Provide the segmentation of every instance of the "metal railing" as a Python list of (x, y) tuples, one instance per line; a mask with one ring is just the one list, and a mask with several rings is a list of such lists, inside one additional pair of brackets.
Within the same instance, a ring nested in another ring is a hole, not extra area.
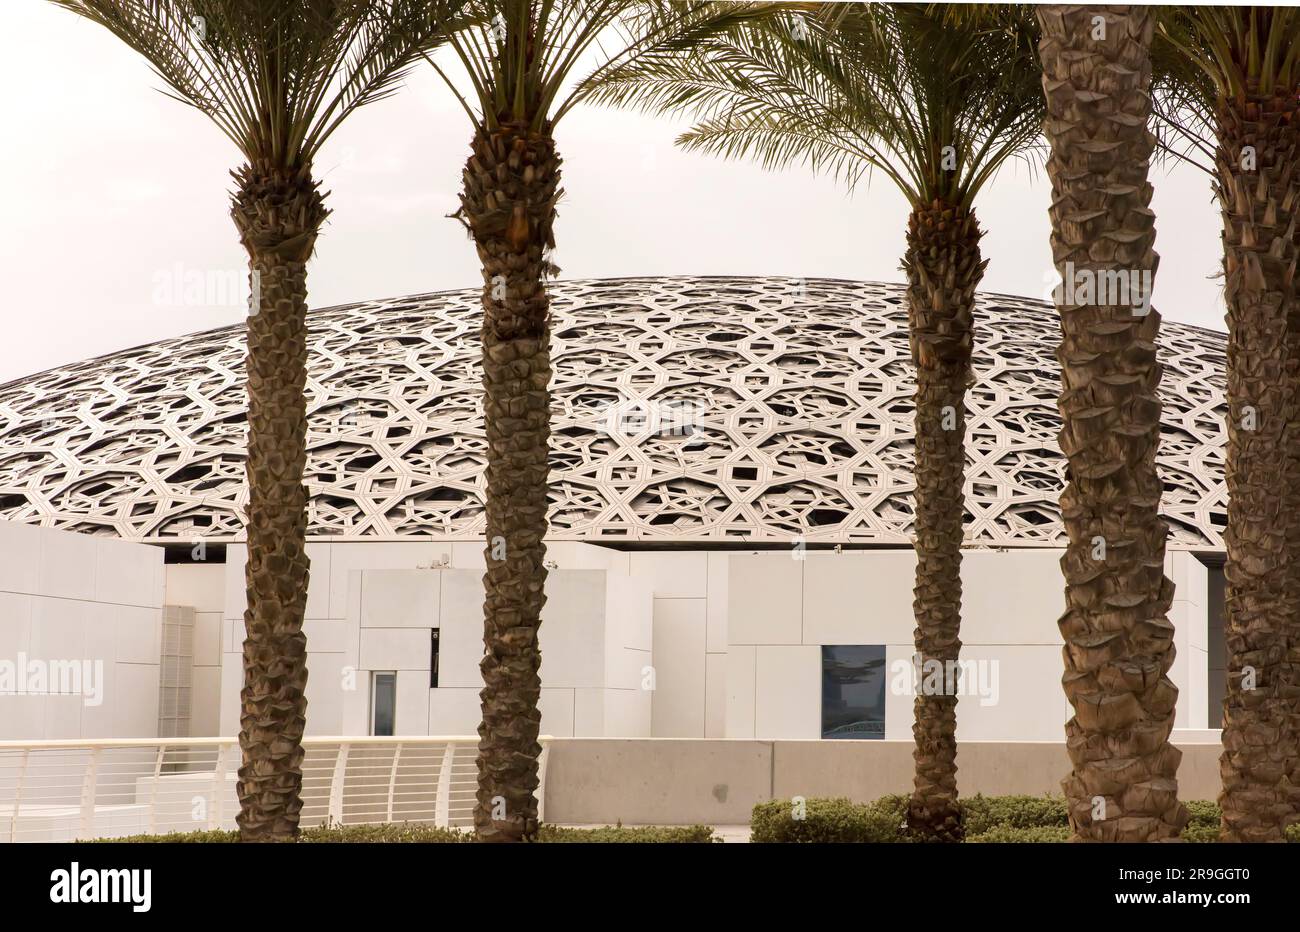
[[(235, 828), (237, 771), (241, 757), (237, 738), (200, 738), (0, 741), (0, 842), (66, 841), (144, 834)], [(304, 749), (301, 826), (406, 822), (452, 827), (471, 827), (477, 782), (477, 737), (360, 737), (305, 737)], [(541, 818), (549, 741), (543, 737), (537, 796)]]

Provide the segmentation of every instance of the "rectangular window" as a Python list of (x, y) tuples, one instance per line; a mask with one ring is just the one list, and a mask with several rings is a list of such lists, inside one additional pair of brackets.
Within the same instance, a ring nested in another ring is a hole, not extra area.
[(430, 682), (430, 688), (436, 688), (438, 685), (439, 667), (439, 641), (440, 633), (439, 629), (435, 628), (431, 632)]
[(828, 739), (883, 739), (885, 734), (885, 649), (883, 645), (857, 646), (837, 646), (822, 646), (822, 737)]
[(393, 736), (395, 732), (396, 672), (373, 672), (372, 677), (371, 734), (377, 736)]
[(163, 609), (163, 622), (159, 674), (158, 736), (163, 737), (190, 736), (190, 729), (193, 676), (193, 634), (195, 622), (195, 609), (187, 606), (165, 605)]

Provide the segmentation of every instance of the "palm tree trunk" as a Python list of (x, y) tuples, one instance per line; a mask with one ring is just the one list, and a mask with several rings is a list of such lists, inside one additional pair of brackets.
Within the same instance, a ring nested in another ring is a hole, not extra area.
[[(1289, 221), (1293, 247), (1287, 319), (1287, 380), (1291, 390), (1286, 418), (1285, 438), (1288, 452), (1283, 486), (1287, 491), (1287, 620), (1286, 638), (1287, 652), (1281, 679), (1281, 698), (1286, 710), (1286, 723), (1291, 732), (1288, 741), (1290, 757), (1287, 802), (1289, 809), (1284, 821), (1287, 826), (1300, 821), (1300, 279), (1295, 276), (1295, 266), (1300, 257), (1300, 193), (1293, 187), (1300, 184), (1293, 167), (1291, 202), (1295, 208)], [(1291, 151), (1279, 165), (1289, 162), (1294, 167), (1300, 162), (1300, 114), (1292, 113)], [(1300, 100), (1300, 86), (1292, 89), (1292, 104)]]
[[(1067, 748), (1073, 767), (1064, 784), (1074, 841), (1143, 842), (1176, 838), (1189, 817), (1177, 797), (1177, 768), (1182, 754), (1170, 743), (1178, 691), (1166, 675), (1174, 660), (1173, 627), (1167, 619), (1174, 585), (1162, 574), (1167, 527), (1158, 514), (1162, 488), (1155, 461), (1160, 434), (1159, 366), (1156, 349), (1160, 318), (1156, 310), (1097, 288), (1058, 298), (1062, 335), (1058, 356), (1062, 369), (1060, 446), (1068, 461), (1068, 478), (1059, 502), (1069, 543), (1061, 563), (1066, 581), (1066, 609), (1058, 624), (1065, 643), (1063, 687), (1075, 713), (1066, 726)], [(1048, 113), (1044, 128), (1052, 150), (1046, 168), (1052, 183), (1052, 244), (1055, 264), (1067, 285), (1106, 282), (1097, 272), (1144, 273), (1153, 278), (1157, 262), (1148, 168), (1155, 141), (1148, 130), (1152, 8), (1047, 5), (1036, 8), (1043, 31), (1040, 48)]]
[(560, 160), (549, 132), (531, 132), (526, 126), (506, 124), (495, 132), (478, 131), (463, 175), (462, 214), (476, 244), (484, 277), (482, 345), (485, 397), (484, 417), (487, 442), (486, 493), (486, 552), (483, 681), (475, 826), (482, 841), (527, 841), (536, 834), (539, 743), (540, 654), (538, 636), (546, 575), (544, 538), (547, 528), (550, 409), (549, 301), (544, 280), (553, 270), (545, 253), (553, 244), (552, 231), (558, 191)]
[(1294, 716), (1296, 684), (1289, 654), (1300, 600), (1296, 577), (1300, 547), (1296, 517), (1295, 460), (1298, 364), (1296, 322), (1300, 309), (1296, 294), (1296, 220), (1300, 205), (1299, 149), (1300, 117), (1294, 96), (1254, 94), (1222, 105), (1218, 117), (1218, 193), (1222, 214), (1229, 333), (1227, 379), (1229, 422), (1226, 474), (1228, 494), (1225, 637), (1228, 654), (1222, 742), (1221, 838), (1225, 841), (1284, 841), (1283, 830), (1295, 817), (1297, 738)]
[(907, 816), (909, 833), (919, 840), (957, 842), (964, 837), (956, 783), (956, 741), (957, 669), (962, 589), (960, 573), (964, 510), (965, 428), (965, 393), (970, 383), (975, 291), (987, 263), (980, 258), (980, 231), (973, 213), (938, 200), (915, 208), (909, 217), (908, 248), (903, 264), (908, 276), (910, 341), (917, 382), (915, 401), (915, 522), (917, 565), (914, 593), (915, 648), (921, 674), (914, 706), (914, 785)]
[(1285, 436), (1288, 453), (1285, 464), (1286, 471), (1282, 486), (1286, 491), (1287, 568), (1285, 574), (1287, 617), (1285, 633), (1287, 652), (1281, 669), (1279, 698), (1288, 732), (1285, 744), (1288, 759), (1285, 801), (1287, 810), (1282, 819), (1282, 829), (1300, 821), (1300, 292), (1295, 292), (1287, 317), (1287, 380), (1292, 390), (1286, 420)]
[(247, 328), (248, 433), (247, 438), (247, 544), (244, 661), (240, 740), (242, 758), (237, 789), (241, 806), (237, 820), (243, 841), (284, 841), (296, 837), (301, 806), (302, 737), (305, 725), (306, 641), (302, 628), (310, 566), (305, 552), (306, 495), (303, 483), (307, 418), (304, 394), (308, 353), (306, 323), (306, 264), (327, 211), (308, 169), (291, 174), (252, 164), (237, 171), (232, 215), (250, 259), (252, 297)]

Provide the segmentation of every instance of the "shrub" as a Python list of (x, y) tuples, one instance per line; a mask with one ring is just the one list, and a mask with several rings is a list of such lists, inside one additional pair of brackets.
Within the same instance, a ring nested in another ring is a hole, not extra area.
[[(302, 829), (298, 843), (461, 843), (475, 840), (472, 832), (412, 823), (387, 823), (383, 824), (342, 826), (329, 824)], [(152, 835), (141, 835), (94, 840), (107, 843), (239, 843), (238, 830), (214, 830), (210, 831), (180, 832)]]
[[(303, 829), (298, 843), (473, 843), (477, 840), (471, 830), (439, 827), (414, 823), (384, 823), (352, 826), (326, 825)], [(709, 826), (649, 827), (562, 828), (543, 824), (539, 831), (538, 841), (544, 843), (706, 843), (715, 840)], [(238, 843), (238, 831), (217, 830), (153, 835), (141, 835), (93, 841), (108, 843)]]
[(299, 843), (464, 843), (475, 841), (472, 831), (432, 826), (416, 823), (382, 823), (378, 824), (347, 826), (327, 825), (303, 829), (299, 838)]
[(795, 819), (795, 808), (792, 800), (773, 800), (755, 804), (751, 820), (751, 841), (757, 843), (825, 843), (896, 842), (901, 840), (898, 817), (890, 807), (855, 803), (845, 798), (811, 798), (804, 801), (802, 818)]
[(1188, 800), (1183, 802), (1191, 817), (1189, 826), (1212, 826), (1217, 829), (1221, 820), (1221, 811), (1219, 806), (1214, 802), (1198, 800)]
[(870, 808), (892, 819), (894, 824), (902, 831), (906, 821), (910, 797), (905, 794), (892, 794), (881, 797), (869, 805)]
[(996, 825), (981, 833), (972, 835), (968, 834), (965, 840), (969, 843), (1062, 843), (1067, 841), (1070, 835), (1069, 826), (1051, 825), (1041, 825), (1021, 827), (1003, 824)]
[(237, 843), (240, 835), (237, 831), (212, 830), (210, 831), (176, 832), (150, 835), (145, 834), (112, 838), (88, 839), (80, 843)]
[(1213, 826), (1194, 823), (1189, 823), (1183, 830), (1181, 836), (1184, 841), (1191, 843), (1210, 843), (1217, 842), (1219, 838), (1219, 826), (1216, 822)]
[(1289, 825), (1284, 831), (1284, 837), (1287, 843), (1300, 843), (1300, 822)]
[(1221, 810), (1215, 802), (1196, 800), (1187, 800), (1184, 804), (1192, 818), (1182, 832), (1182, 837), (1185, 841), (1193, 843), (1206, 843), (1218, 841), (1221, 816)]
[[(751, 822), (753, 842), (909, 842), (905, 825), (909, 796), (894, 794), (864, 805), (844, 798), (810, 798), (805, 801), (805, 819), (795, 820), (792, 800), (773, 800), (755, 805)], [(966, 841), (973, 843), (1058, 843), (1067, 841), (1070, 835), (1066, 800), (1058, 796), (974, 796), (962, 799)], [(1214, 842), (1218, 840), (1220, 809), (1213, 801), (1186, 801), (1191, 818), (1182, 835), (1186, 841), (1196, 843)], [(1300, 843), (1300, 823), (1287, 828), (1287, 841)]]
[(1005, 796), (989, 797), (977, 795), (961, 799), (966, 836), (981, 835), (996, 827), (1027, 829), (1043, 827), (1068, 827), (1068, 814), (1064, 797)]
[(708, 843), (723, 840), (715, 837), (711, 827), (702, 825), (658, 827), (653, 826), (637, 827), (618, 826), (598, 828), (570, 828), (542, 825), (539, 831), (538, 841), (544, 843)]

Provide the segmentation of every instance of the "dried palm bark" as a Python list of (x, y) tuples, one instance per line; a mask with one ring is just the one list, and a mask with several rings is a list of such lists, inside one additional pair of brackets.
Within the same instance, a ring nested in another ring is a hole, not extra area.
[(1249, 88), (1244, 99), (1223, 100), (1216, 113), (1218, 196), (1222, 214), (1228, 330), (1227, 396), (1229, 415), (1226, 477), (1228, 492), (1225, 635), (1228, 658), (1222, 741), (1222, 841), (1283, 841), (1283, 828), (1297, 817), (1297, 732), (1295, 716), (1300, 687), (1295, 675), (1296, 622), (1300, 619), (1300, 523), (1297, 498), (1300, 352), (1300, 305), (1296, 293), (1296, 218), (1300, 205), (1300, 118), (1294, 93), (1259, 93)]
[[(1066, 581), (1066, 609), (1058, 624), (1065, 642), (1063, 688), (1075, 712), (1065, 728), (1072, 771), (1064, 781), (1073, 840), (1125, 842), (1175, 840), (1189, 816), (1177, 797), (1177, 768), (1182, 755), (1170, 742), (1178, 691), (1167, 676), (1174, 659), (1173, 628), (1167, 617), (1174, 586), (1162, 573), (1167, 529), (1158, 512), (1162, 487), (1154, 462), (1160, 435), (1159, 364), (1155, 347), (1161, 318), (1153, 308), (1117, 302), (1058, 303), (1063, 337), (1057, 354), (1062, 370), (1060, 446), (1068, 461), (1068, 479), (1059, 502), (1069, 541), (1062, 565)], [(1046, 169), (1052, 184), (1051, 223), (1054, 262), (1063, 277), (1112, 272), (1155, 273), (1154, 227), (1148, 169), (1155, 141), (1148, 130), (1152, 9), (1143, 7), (1048, 5), (1037, 8), (1043, 33), (1039, 48), (1048, 114), (1043, 128), (1052, 148)]]
[(537, 707), (540, 694), (538, 629), (544, 601), (550, 399), (549, 301), (544, 282), (553, 271), (545, 252), (553, 246), (553, 224), (559, 196), (560, 160), (549, 131), (535, 132), (525, 124), (504, 123), (495, 131), (477, 131), (464, 172), (461, 216), (472, 234), (483, 269), (482, 357), (484, 372), (484, 416), (487, 445), (486, 488), (486, 554), (482, 712), (475, 826), (484, 841), (530, 840), (536, 833), (540, 714)]
[(910, 215), (904, 268), (908, 276), (909, 334), (917, 381), (915, 397), (915, 518), (917, 566), (914, 593), (915, 647), (921, 673), (914, 705), (914, 785), (907, 816), (909, 831), (914, 838), (938, 841), (961, 841), (963, 834), (956, 780), (957, 661), (959, 656), (962, 585), (960, 575), (964, 509), (965, 394), (970, 384), (975, 292), (988, 261), (981, 261), (979, 242), (982, 235), (973, 212), (938, 200), (914, 209)]
[(253, 298), (247, 329), (248, 440), (246, 469), (248, 490), (246, 583), (248, 603), (244, 616), (247, 636), (243, 646), (244, 684), (241, 694), (241, 765), (237, 790), (242, 809), (237, 819), (243, 841), (290, 841), (298, 831), (306, 701), (306, 639), (302, 629), (310, 567), (305, 548), (307, 494), (302, 482), (306, 458), (306, 264), (328, 212), (308, 167), (292, 173), (254, 162), (235, 173), (238, 188), (233, 197), (232, 216), (249, 257)]

